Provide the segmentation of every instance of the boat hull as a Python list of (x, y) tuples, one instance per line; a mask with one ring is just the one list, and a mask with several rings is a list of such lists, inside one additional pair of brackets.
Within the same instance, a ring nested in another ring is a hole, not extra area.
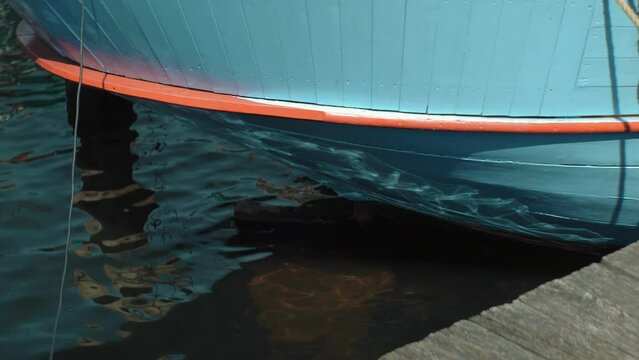
[[(557, 117), (638, 114), (636, 88), (639, 84), (637, 34), (634, 26), (613, 0), (493, 0), (400, 0), (396, 1), (376, 0), (146, 0), (86, 0), (85, 65), (98, 71), (170, 85), (241, 96), (337, 106), (418, 113), (523, 117)], [(20, 14), (65, 57), (79, 62), (80, 5), (77, 0), (8, 0)]]
[(206, 130), (261, 152), (268, 153), (285, 163), (306, 173), (337, 191), (340, 195), (357, 200), (377, 200), (469, 226), (516, 234), (525, 237), (595, 245), (623, 245), (636, 240), (639, 208), (639, 189), (633, 186), (639, 179), (639, 167), (622, 163), (637, 158), (639, 140), (635, 134), (536, 134), (474, 133), (386, 128), (323, 123), (283, 118), (193, 109), (134, 99), (153, 109), (196, 124)]
[[(631, 186), (639, 181), (639, 123), (635, 117), (539, 118), (441, 116), (339, 107), (249, 98), (162, 84), (149, 79), (137, 80), (95, 69), (84, 70), (83, 83), (129, 97), (152, 108), (195, 123), (205, 129), (259, 151), (265, 152), (321, 181), (348, 198), (383, 201), (461, 224), (534, 238), (593, 245), (623, 245), (636, 240), (639, 209), (639, 188)], [(60, 49), (61, 39), (51, 40), (57, 31), (47, 32), (47, 20), (40, 23), (39, 34), (48, 40), (46, 44), (29, 29), (20, 29), (18, 36), (28, 53), (44, 68), (68, 80), (79, 81), (77, 64), (62, 58), (49, 45), (73, 59), (73, 55)], [(28, 4), (28, 0), (13, 0), (19, 4)]]

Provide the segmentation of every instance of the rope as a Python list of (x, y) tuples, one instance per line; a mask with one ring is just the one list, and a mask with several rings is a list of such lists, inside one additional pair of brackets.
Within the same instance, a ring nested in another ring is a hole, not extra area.
[(639, 15), (635, 10), (629, 3), (628, 0), (616, 0), (617, 3), (630, 19), (634, 24), (638, 29), (639, 27)]
[(66, 277), (68, 265), (69, 252), (71, 241), (71, 233), (72, 213), (74, 201), (75, 189), (75, 174), (77, 149), (78, 129), (80, 110), (80, 98), (83, 78), (84, 66), (84, 42), (85, 8), (85, 0), (81, 0), (80, 40), (80, 51), (79, 58), (80, 62), (79, 73), (79, 78), (76, 97), (76, 103), (73, 138), (73, 150), (71, 170), (71, 195), (68, 209), (67, 230), (65, 245), (64, 261), (59, 290), (57, 310), (52, 334), (51, 345), (49, 355), (49, 360), (53, 360), (54, 356), (57, 333), (62, 310), (64, 283)]

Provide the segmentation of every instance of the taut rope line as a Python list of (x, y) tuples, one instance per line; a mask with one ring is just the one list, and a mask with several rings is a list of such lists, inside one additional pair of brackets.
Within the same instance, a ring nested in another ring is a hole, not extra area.
[(85, 0), (81, 0), (80, 40), (79, 67), (79, 78), (76, 97), (76, 104), (73, 137), (73, 147), (71, 171), (71, 193), (68, 211), (67, 234), (65, 244), (64, 263), (60, 283), (57, 309), (53, 329), (49, 356), (49, 360), (53, 360), (54, 356), (57, 332), (62, 309), (64, 284), (67, 272), (69, 251), (71, 242), (71, 234), (72, 212), (74, 203), (75, 187), (75, 174), (77, 149), (78, 129), (80, 109), (80, 97), (83, 79), (84, 65), (84, 38), (85, 16)]

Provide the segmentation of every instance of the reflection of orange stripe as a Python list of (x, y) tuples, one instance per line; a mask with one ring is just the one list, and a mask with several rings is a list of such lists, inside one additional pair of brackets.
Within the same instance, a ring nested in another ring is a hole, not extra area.
[[(113, 93), (189, 107), (211, 110), (223, 111), (344, 124), (428, 130), (437, 130), (479, 132), (542, 133), (598, 133), (639, 132), (639, 121), (615, 121), (609, 118), (589, 118), (584, 118), (582, 122), (573, 120), (549, 122), (536, 122), (524, 119), (511, 118), (506, 121), (475, 120), (470, 121), (463, 116), (442, 118), (413, 119), (414, 114), (403, 114), (399, 112), (378, 112), (384, 116), (375, 116), (376, 111), (369, 111), (366, 115), (358, 116), (322, 111), (320, 106), (315, 109), (300, 108), (294, 105), (288, 106), (283, 102), (272, 104), (256, 102), (240, 97), (184, 88), (128, 78), (85, 68), (83, 83), (90, 86), (100, 88)], [(18, 39), (25, 50), (40, 67), (65, 79), (78, 82), (79, 66), (63, 58), (35, 34), (36, 33), (23, 21), (18, 30)]]

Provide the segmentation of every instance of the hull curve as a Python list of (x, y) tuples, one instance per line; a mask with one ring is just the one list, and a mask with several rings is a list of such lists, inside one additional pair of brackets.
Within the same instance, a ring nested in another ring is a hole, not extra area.
[[(523, 123), (527, 126), (551, 123), (558, 128), (605, 126), (591, 131), (521, 131), (464, 131), (439, 128), (397, 126), (397, 118), (403, 117), (415, 123), (430, 124), (432, 120), (397, 114), (391, 116), (387, 127), (357, 122), (357, 116), (351, 116), (351, 123), (335, 121), (331, 118), (312, 119), (308, 107), (293, 104), (283, 105), (169, 86), (171, 99), (195, 98), (200, 105), (171, 105), (168, 99), (153, 99), (152, 95), (138, 96), (134, 88), (142, 83), (154, 90), (153, 94), (162, 94), (167, 85), (129, 79), (94, 70), (87, 72), (89, 85), (124, 95), (181, 119), (194, 122), (206, 129), (257, 150), (267, 152), (293, 166), (300, 168), (350, 198), (379, 200), (466, 225), (522, 235), (528, 237), (594, 245), (622, 245), (636, 240), (639, 208), (639, 191), (631, 185), (639, 181), (639, 138), (633, 118), (553, 119), (523, 119), (504, 118), (497, 122), (510, 126)], [(77, 81), (77, 65), (58, 59), (37, 58), (37, 62), (60, 76)], [(38, 42), (33, 34), (20, 32), (25, 46), (36, 58), (44, 53), (30, 47)], [(480, 118), (469, 121), (454, 117), (449, 123), (474, 123), (484, 127), (492, 121)], [(235, 110), (238, 102), (262, 111), (261, 115)], [(298, 111), (279, 115), (283, 106)], [(600, 132), (612, 123), (616, 128)], [(46, 54), (56, 57), (56, 53), (49, 49)], [(319, 112), (327, 117), (331, 109)]]
[[(337, 191), (340, 195), (356, 200), (376, 200), (392, 204), (464, 225), (515, 234), (525, 237), (594, 245), (623, 245), (636, 240), (639, 205), (638, 193), (630, 184), (639, 181), (639, 167), (576, 165), (562, 166), (556, 165), (557, 157), (549, 158), (556, 147), (574, 153), (584, 145), (604, 151), (618, 152), (620, 141), (631, 147), (639, 146), (639, 139), (619, 140), (618, 136), (550, 135), (525, 135), (477, 133), (471, 141), (466, 133), (454, 132), (433, 132), (402, 129), (386, 129), (338, 124), (300, 123), (290, 119), (192, 109), (136, 99), (150, 108), (196, 124), (206, 130), (261, 152), (268, 153), (289, 165), (299, 169)], [(532, 163), (502, 159), (518, 157), (522, 149), (527, 149), (546, 162)], [(447, 150), (444, 143), (459, 147), (457, 152), (440, 153)], [(401, 144), (390, 142), (398, 138), (404, 139)], [(472, 141), (466, 150), (462, 146)], [(430, 146), (421, 145), (432, 140)]]

